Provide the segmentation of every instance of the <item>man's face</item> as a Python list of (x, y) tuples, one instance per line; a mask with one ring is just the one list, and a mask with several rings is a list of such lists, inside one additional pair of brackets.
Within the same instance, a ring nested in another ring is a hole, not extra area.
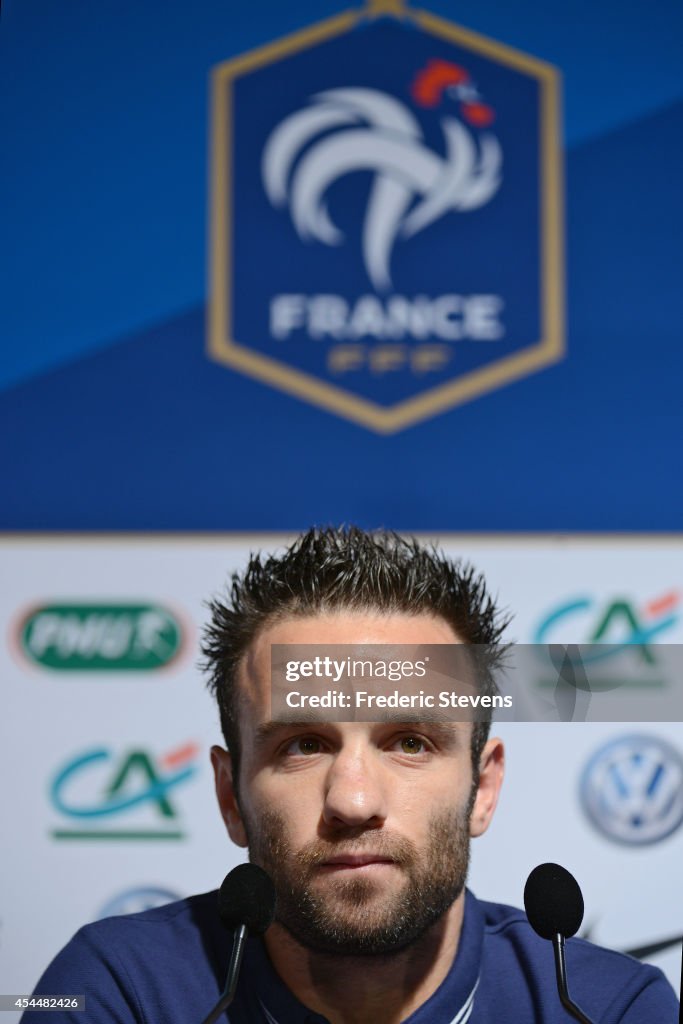
[(473, 788), (470, 748), (471, 725), (463, 723), (437, 722), (409, 725), (399, 722), (276, 724), (269, 721), (271, 644), (419, 644), (458, 643), (445, 621), (423, 615), (373, 615), (344, 612), (337, 615), (285, 620), (262, 632), (248, 653), (241, 669), (240, 735), (242, 752), (237, 795), (232, 791), (229, 755), (214, 747), (218, 796), (232, 839), (249, 847), (250, 859), (268, 871), (275, 883), (278, 900), (277, 920), (305, 947), (338, 955), (387, 954), (409, 945), (449, 910), (462, 892), (467, 874), (470, 836), (485, 831), (493, 811), (502, 773), (502, 746), (491, 740), (486, 751), (491, 762), (478, 787)]

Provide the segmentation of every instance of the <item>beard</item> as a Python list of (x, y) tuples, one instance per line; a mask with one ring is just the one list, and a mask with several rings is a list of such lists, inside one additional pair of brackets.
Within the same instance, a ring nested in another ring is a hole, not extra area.
[[(277, 812), (265, 812), (257, 828), (246, 821), (250, 860), (268, 872), (273, 880), (277, 896), (276, 919), (302, 946), (318, 953), (351, 956), (393, 955), (419, 939), (448, 909), (464, 890), (469, 862), (469, 832), (470, 800), (466, 808), (432, 817), (426, 849), (422, 851), (410, 840), (374, 829), (348, 827), (331, 840), (316, 839), (295, 852), (288, 841), (285, 817)], [(346, 854), (368, 852), (395, 862), (388, 870), (392, 875), (400, 871), (404, 877), (403, 885), (386, 893), (386, 882), (372, 877), (334, 878), (321, 867), (329, 858)]]

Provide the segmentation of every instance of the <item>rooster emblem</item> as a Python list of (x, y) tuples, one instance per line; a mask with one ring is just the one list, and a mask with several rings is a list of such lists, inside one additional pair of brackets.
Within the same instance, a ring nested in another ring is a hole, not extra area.
[(367, 275), (377, 291), (389, 291), (392, 286), (390, 269), (392, 250), (397, 239), (409, 239), (451, 211), (471, 211), (488, 203), (499, 189), (502, 178), (502, 151), (496, 136), (488, 129), (496, 116), (492, 108), (483, 102), (464, 67), (435, 58), (417, 73), (410, 90), (416, 106), (433, 109), (449, 99), (457, 103), (459, 116), (446, 115), (441, 118), (446, 157), (432, 151), (425, 143), (418, 120), (407, 106), (384, 92), (369, 88), (336, 88), (311, 96), (309, 106), (285, 118), (269, 135), (262, 155), (262, 177), (266, 194), (274, 208), (289, 207), (293, 224), (302, 241), (315, 241), (334, 247), (344, 241), (343, 232), (332, 220), (324, 197), (330, 185), (340, 177), (356, 171), (374, 171), (363, 223), (362, 252)]

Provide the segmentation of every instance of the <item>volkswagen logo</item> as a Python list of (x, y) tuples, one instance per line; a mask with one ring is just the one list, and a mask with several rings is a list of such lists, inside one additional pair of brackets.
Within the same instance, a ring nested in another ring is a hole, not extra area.
[(645, 845), (658, 842), (676, 831), (683, 821), (683, 759), (677, 749), (668, 742), (654, 736), (630, 735), (613, 741), (601, 747), (590, 760), (583, 771), (580, 788), (582, 806), (590, 821), (601, 834), (613, 841), (630, 845)]

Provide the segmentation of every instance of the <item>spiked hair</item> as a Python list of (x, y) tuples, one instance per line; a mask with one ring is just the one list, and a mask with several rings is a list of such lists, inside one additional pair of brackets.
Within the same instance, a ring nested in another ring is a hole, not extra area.
[[(320, 615), (341, 611), (426, 614), (445, 620), (464, 644), (476, 645), (483, 692), (495, 692), (493, 673), (504, 649), (497, 644), (510, 619), (498, 611), (482, 577), (471, 566), (450, 560), (436, 548), (390, 532), (369, 533), (355, 526), (336, 528), (312, 528), (296, 540), (281, 556), (252, 555), (244, 573), (233, 575), (226, 599), (209, 601), (211, 617), (202, 637), (203, 668), (209, 673), (208, 686), (218, 705), (223, 734), (232, 758), (236, 784), (240, 755), (237, 674), (242, 657), (263, 629), (282, 619)], [(473, 770), (476, 780), (481, 753), (489, 733), (490, 721), (473, 723), (471, 746)]]

